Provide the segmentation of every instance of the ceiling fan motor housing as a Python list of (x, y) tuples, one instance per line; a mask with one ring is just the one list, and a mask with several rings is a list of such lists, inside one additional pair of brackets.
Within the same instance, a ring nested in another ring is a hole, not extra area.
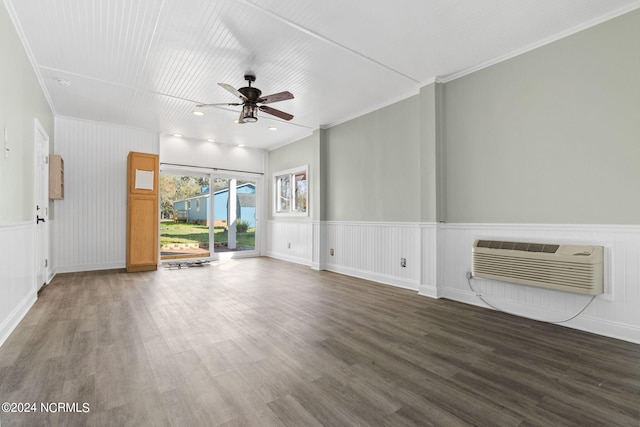
[(248, 100), (253, 102), (257, 102), (260, 97), (262, 92), (258, 89), (250, 86), (246, 87), (242, 87), (237, 90), (244, 95)]

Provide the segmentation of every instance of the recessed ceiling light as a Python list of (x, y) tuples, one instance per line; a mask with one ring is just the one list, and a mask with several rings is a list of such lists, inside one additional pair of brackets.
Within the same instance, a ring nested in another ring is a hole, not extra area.
[(209, 139), (206, 141), (211, 142), (216, 142), (215, 139)]
[(178, 137), (182, 137), (183, 135), (178, 133), (174, 133), (173, 136)]
[(238, 147), (245, 147), (245, 144), (237, 144)]
[(276, 131), (278, 128), (274, 126), (272, 126), (268, 128), (270, 131)]
[(234, 119), (234, 123), (238, 124), (239, 122), (240, 121), (236, 119), (235, 121)]
[(197, 111), (193, 111), (193, 114), (197, 116), (202, 116), (205, 114), (201, 111), (195, 110)]
[(60, 85), (66, 87), (72, 86), (71, 85), (71, 81), (66, 79), (58, 78), (57, 80)]

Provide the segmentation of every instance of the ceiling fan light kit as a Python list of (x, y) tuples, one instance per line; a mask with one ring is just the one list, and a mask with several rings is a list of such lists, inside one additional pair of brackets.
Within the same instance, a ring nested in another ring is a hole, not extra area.
[(252, 104), (245, 104), (242, 109), (241, 121), (239, 122), (250, 123), (257, 122), (258, 118), (257, 117), (257, 112), (258, 108), (255, 104), (251, 105)]
[(256, 77), (251, 74), (247, 74), (243, 77), (248, 82), (248, 86), (237, 89), (230, 85), (225, 83), (219, 83), (219, 86), (241, 99), (242, 103), (226, 103), (200, 104), (196, 107), (223, 106), (242, 106), (239, 119), (236, 122), (240, 124), (258, 122), (257, 111), (259, 110), (263, 112), (288, 121), (293, 119), (293, 115), (268, 106), (257, 104), (267, 104), (295, 98), (292, 93), (286, 91), (264, 96), (262, 96), (261, 90), (250, 85), (255, 81)]

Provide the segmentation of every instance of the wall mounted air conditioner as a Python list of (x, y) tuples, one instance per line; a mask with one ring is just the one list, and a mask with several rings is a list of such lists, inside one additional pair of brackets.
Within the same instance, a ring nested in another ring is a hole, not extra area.
[(473, 276), (478, 277), (583, 294), (594, 295), (603, 293), (604, 259), (604, 251), (603, 246), (531, 243), (521, 242), (489, 240), (475, 240), (472, 250), (473, 266)]

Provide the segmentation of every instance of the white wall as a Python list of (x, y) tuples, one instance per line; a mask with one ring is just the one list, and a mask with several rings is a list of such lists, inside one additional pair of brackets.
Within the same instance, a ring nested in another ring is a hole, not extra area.
[(10, 225), (0, 225), (0, 276), (0, 346), (3, 343), (36, 300), (35, 257), (34, 251), (35, 245), (35, 228), (32, 221)]
[(197, 167), (226, 169), (256, 173), (264, 173), (266, 156), (264, 150), (219, 143), (183, 138), (162, 134), (160, 138), (160, 162)]
[(158, 135), (151, 131), (66, 118), (55, 118), (55, 151), (64, 158), (65, 199), (55, 202), (56, 219), (52, 224), (55, 229), (52, 233), (55, 238), (53, 256), (56, 272), (82, 271), (126, 267), (126, 208), (127, 154), (132, 151), (158, 154)]
[[(4, 3), (0, 3), (0, 273), (0, 346), (36, 300), (35, 257), (34, 186), (34, 118), (39, 119), (53, 143), (53, 114), (35, 73)], [(5, 128), (7, 140), (5, 145)]]

